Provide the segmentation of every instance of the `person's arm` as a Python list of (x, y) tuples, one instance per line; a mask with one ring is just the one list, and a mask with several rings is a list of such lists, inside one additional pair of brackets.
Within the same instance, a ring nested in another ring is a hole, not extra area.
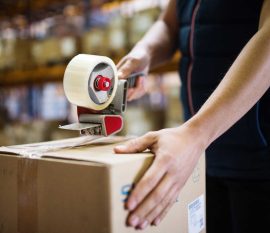
[[(169, 4), (165, 10), (160, 16), (158, 20), (154, 24), (145, 35), (134, 47), (125, 57), (123, 57), (117, 65), (118, 73), (118, 78), (121, 79), (127, 78), (131, 73), (138, 72), (144, 72), (146, 75), (150, 69), (156, 66), (169, 60), (175, 52), (177, 47), (177, 34), (178, 24), (176, 12), (176, 0), (170, 0)], [(129, 90), (128, 97), (129, 100), (133, 99), (138, 98), (144, 94), (144, 90), (143, 79), (140, 79), (137, 85), (139, 87), (132, 89), (134, 90)]]
[(128, 218), (128, 224), (134, 227), (144, 228), (149, 224), (158, 224), (166, 214), (174, 202), (181, 189), (190, 175), (203, 151), (216, 139), (232, 126), (235, 123), (257, 102), (270, 86), (270, 0), (265, 0), (262, 9), (260, 21), (260, 27), (258, 31), (250, 40), (244, 48), (217, 88), (195, 116), (181, 126), (176, 128), (162, 130), (155, 132), (151, 132), (124, 145), (115, 148), (115, 152), (120, 153), (130, 153), (143, 151), (148, 147), (156, 156), (154, 162), (136, 186), (129, 198), (126, 204), (130, 214)]
[(178, 29), (179, 25), (176, 13), (176, 0), (170, 0), (167, 7), (163, 13), (161, 14), (159, 18), (139, 42), (135, 46), (132, 50), (134, 51), (138, 49), (138, 50), (142, 49), (146, 51), (150, 56), (150, 69), (154, 67), (169, 60), (175, 52), (177, 47)]
[(259, 30), (246, 45), (229, 70), (222, 81), (210, 97), (191, 121), (198, 126), (199, 126), (206, 136), (208, 145), (221, 135), (242, 117), (262, 96), (266, 92), (270, 85), (270, 0), (265, 0), (263, 6), (261, 14)]

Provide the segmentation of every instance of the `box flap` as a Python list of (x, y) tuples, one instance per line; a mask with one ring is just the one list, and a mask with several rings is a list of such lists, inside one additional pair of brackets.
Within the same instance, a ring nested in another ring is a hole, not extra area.
[(94, 162), (111, 165), (153, 156), (150, 152), (148, 152), (137, 154), (115, 154), (113, 151), (113, 147), (117, 144), (123, 143), (133, 137), (110, 136), (112, 137), (82, 136), (84, 137), (79, 137), (61, 140), (38, 143), (19, 145), (14, 146), (0, 147), (0, 152), (5, 153), (31, 158), (53, 158), (74, 160)]

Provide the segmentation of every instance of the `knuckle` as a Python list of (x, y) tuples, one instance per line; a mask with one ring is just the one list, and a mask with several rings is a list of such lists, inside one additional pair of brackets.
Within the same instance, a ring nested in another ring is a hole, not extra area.
[(145, 136), (147, 138), (152, 138), (156, 136), (156, 135), (155, 131), (150, 131), (146, 133)]
[(162, 193), (159, 191), (158, 191), (154, 193), (152, 199), (153, 197), (153, 201), (155, 204), (160, 203), (162, 202), (161, 198), (162, 200)]
[(177, 187), (177, 190), (181, 182), (181, 178), (177, 172), (173, 170), (171, 171), (170, 172), (169, 170), (168, 175), (171, 181), (172, 185), (174, 185), (176, 188), (173, 190), (175, 190), (175, 192)]
[(126, 62), (126, 66), (129, 67), (137, 67), (138, 61), (135, 61), (137, 60), (132, 57), (129, 57)]
[(133, 63), (137, 63), (141, 60), (135, 57), (131, 57), (130, 56), (129, 61)]
[(162, 157), (161, 155), (159, 161), (161, 165), (162, 166), (166, 166), (166, 167), (173, 163), (173, 156), (172, 154), (167, 152), (163, 152), (162, 155)]
[(130, 66), (127, 64), (126, 64), (121, 68), (121, 72), (126, 76), (130, 71)]
[(129, 197), (128, 195), (128, 202), (132, 200), (132, 202), (139, 203), (141, 199), (141, 195), (136, 186), (135, 188), (130, 195)]
[(135, 192), (133, 192), (131, 197), (130, 198), (132, 197), (132, 200), (136, 203), (138, 203), (140, 199), (140, 198), (139, 194), (136, 193), (136, 189)]
[(140, 148), (138, 139), (137, 138), (130, 141), (130, 147), (132, 148), (137, 152), (139, 152), (139, 148)]
[(168, 203), (170, 203), (171, 199), (167, 197), (163, 198), (161, 202), (160, 203), (160, 204), (162, 208), (163, 209), (167, 207)]
[(153, 184), (154, 183), (152, 179), (150, 178), (145, 178), (143, 182), (143, 186), (144, 185), (148, 187), (151, 187)]
[(132, 72), (134, 68), (132, 63), (128, 61), (124, 63), (126, 64), (123, 65), (123, 67), (121, 67), (121, 71), (124, 73), (131, 73)]

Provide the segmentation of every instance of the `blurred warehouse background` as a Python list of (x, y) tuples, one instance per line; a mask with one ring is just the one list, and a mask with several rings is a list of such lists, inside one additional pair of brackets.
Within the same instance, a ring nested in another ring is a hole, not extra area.
[[(76, 121), (75, 107), (69, 104), (63, 92), (62, 80), (65, 68), (69, 60), (78, 53), (84, 53), (109, 56), (116, 63), (128, 52), (154, 22), (167, 4), (168, 0), (134, 0), (130, 1), (86, 0), (1, 0), (0, 5), (0, 146), (59, 139), (78, 135), (77, 134), (58, 129), (58, 125)], [(147, 78), (147, 86), (148, 94), (141, 99), (128, 104), (128, 109), (125, 115), (125, 130), (121, 133), (140, 135), (150, 130), (156, 130), (166, 127), (172, 127), (180, 124), (182, 120), (182, 112), (179, 100), (180, 83), (177, 68), (180, 55), (176, 54), (174, 59), (170, 63), (150, 72)]]

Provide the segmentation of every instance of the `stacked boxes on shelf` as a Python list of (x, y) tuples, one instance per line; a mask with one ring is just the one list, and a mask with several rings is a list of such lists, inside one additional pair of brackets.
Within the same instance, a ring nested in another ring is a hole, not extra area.
[[(126, 13), (124, 4), (108, 10), (94, 9), (88, 12), (86, 18), (81, 11), (72, 9), (77, 7), (68, 6), (64, 8), (62, 15), (56, 14), (55, 16), (46, 18), (40, 21), (27, 24), (26, 19), (23, 17), (24, 27), (22, 32), (5, 22), (0, 25), (0, 70), (7, 69), (14, 69), (19, 70), (41, 66), (57, 64), (65, 62), (74, 55), (78, 53), (84, 53), (105, 55), (110, 57), (117, 58), (124, 56), (143, 35), (147, 31), (157, 18), (160, 12), (160, 8), (156, 6), (153, 9), (133, 10), (131, 15)], [(88, 15), (91, 15), (90, 19), (95, 22), (86, 23)], [(129, 8), (135, 7), (130, 2)], [(101, 21), (96, 20), (100, 17), (104, 19)]]

